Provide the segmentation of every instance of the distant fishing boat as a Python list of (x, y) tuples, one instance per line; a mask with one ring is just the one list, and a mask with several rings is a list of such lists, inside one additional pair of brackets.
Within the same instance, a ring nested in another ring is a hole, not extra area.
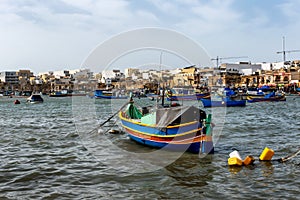
[(190, 101), (204, 99), (204, 98), (206, 99), (210, 98), (210, 93), (194, 93), (196, 94), (184, 95), (176, 95), (170, 94), (172, 95), (167, 95), (167, 100), (170, 101)]
[(43, 103), (44, 100), (43, 99), (40, 94), (32, 94), (29, 98), (28, 97), (26, 101), (29, 103)]
[(199, 100), (202, 102), (202, 103), (204, 107), (242, 107), (246, 106), (246, 100), (234, 100), (229, 97), (225, 97), (220, 100), (204, 99), (203, 98)]
[(168, 101), (188, 101), (199, 100), (202, 98), (210, 98), (210, 94), (209, 92), (199, 93), (195, 92), (194, 89), (195, 88), (174, 88), (168, 90), (166, 95)]
[(206, 98), (208, 99), (202, 98), (200, 100), (204, 107), (242, 107), (246, 106), (246, 100), (242, 98), (242, 96), (233, 91), (233, 90), (229, 88), (225, 88), (220, 92), (222, 93), (217, 92), (216, 94), (218, 95), (213, 96), (213, 100), (212, 98)]
[(194, 153), (204, 152), (205, 153), (213, 153), (214, 151), (212, 138), (211, 115), (207, 115), (204, 111), (196, 107), (192, 106), (161, 107), (150, 112), (148, 108), (140, 109), (136, 106), (131, 98), (126, 109), (119, 112), (119, 116), (122, 126), (130, 138), (140, 144), (156, 148), (164, 148), (175, 151), (186, 151)]
[(95, 90), (94, 93), (94, 98), (99, 99), (127, 99), (128, 97), (123, 94), (122, 95), (120, 91), (117, 91), (113, 92), (112, 90), (108, 89), (103, 89), (99, 90)]
[(67, 97), (68, 95), (68, 91), (67, 90), (63, 90), (61, 91), (55, 91), (50, 93), (49, 96), (50, 97)]
[(284, 94), (278, 95), (275, 94), (275, 92), (272, 92), (262, 97), (258, 97), (248, 96), (247, 98), (247, 102), (251, 103), (260, 102), (271, 102), (286, 101), (286, 98)]

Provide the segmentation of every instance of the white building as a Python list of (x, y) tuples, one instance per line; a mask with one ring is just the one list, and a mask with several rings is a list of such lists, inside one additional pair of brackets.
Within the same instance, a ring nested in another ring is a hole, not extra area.
[(102, 77), (101, 81), (102, 83), (106, 83), (106, 79), (110, 79), (111, 81), (115, 80), (119, 81), (117, 80), (121, 80), (119, 79), (121, 78), (125, 75), (119, 70), (103, 70), (102, 73)]
[(250, 75), (256, 72), (257, 71), (262, 69), (262, 65), (260, 64), (251, 64), (251, 62), (240, 62), (238, 63), (225, 63), (221, 64), (221, 68), (224, 69), (226, 69), (226, 71), (238, 71), (238, 72), (243, 74), (244, 75)]
[(16, 71), (2, 71), (4, 72), (0, 72), (0, 81), (3, 82), (9, 83), (12, 84), (18, 84), (19, 82), (19, 78)]

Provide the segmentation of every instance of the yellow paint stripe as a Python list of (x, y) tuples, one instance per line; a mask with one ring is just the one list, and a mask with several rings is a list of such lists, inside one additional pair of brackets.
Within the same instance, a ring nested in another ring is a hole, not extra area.
[[(119, 112), (119, 118), (125, 121), (135, 124), (144, 126), (156, 128), (158, 126), (154, 125), (145, 124), (143, 123), (134, 121), (130, 119), (128, 119), (122, 116), (122, 112)], [(166, 127), (168, 128), (174, 128), (186, 126), (197, 123), (197, 121), (192, 121), (194, 122), (190, 122), (177, 125), (169, 126)]]
[(198, 129), (186, 132), (179, 134), (168, 135), (164, 135), (150, 134), (146, 133), (130, 128), (129, 127), (122, 124), (123, 127), (132, 131), (137, 132), (141, 134), (149, 136), (164, 137), (168, 138), (169, 137), (177, 137), (186, 135), (194, 132), (201, 131), (202, 129), (203, 128), (198, 128)]

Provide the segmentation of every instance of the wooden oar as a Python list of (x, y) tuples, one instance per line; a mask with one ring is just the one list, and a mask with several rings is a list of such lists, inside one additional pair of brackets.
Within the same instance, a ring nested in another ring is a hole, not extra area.
[(105, 121), (104, 122), (100, 124), (98, 128), (102, 127), (102, 126), (112, 119), (115, 115), (119, 113), (129, 102), (126, 102), (121, 108), (110, 117)]

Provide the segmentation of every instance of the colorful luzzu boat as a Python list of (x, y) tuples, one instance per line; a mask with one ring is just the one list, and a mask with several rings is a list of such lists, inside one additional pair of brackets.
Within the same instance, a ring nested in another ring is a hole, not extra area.
[(154, 111), (149, 113), (145, 107), (142, 111), (136, 107), (131, 99), (129, 104), (125, 110), (119, 112), (119, 116), (122, 126), (130, 138), (138, 143), (155, 148), (162, 148), (175, 151), (186, 151), (194, 153), (213, 153), (214, 149), (212, 139), (211, 114), (206, 117), (206, 113), (200, 109), (193, 106), (162, 107)]
[(94, 93), (94, 98), (99, 99), (127, 99), (128, 97), (124, 95), (118, 94), (112, 94), (114, 93), (110, 90), (102, 89), (104, 90), (95, 90)]
[(184, 95), (179, 94), (173, 95), (167, 95), (167, 100), (170, 101), (184, 101), (182, 100), (186, 101), (199, 100), (203, 98), (210, 98), (210, 93), (194, 93), (196, 94)]
[(262, 97), (252, 97), (248, 96), (247, 99), (247, 100), (249, 103), (262, 102), (273, 102), (286, 101), (286, 98), (284, 94), (280, 95), (275, 95), (275, 92), (272, 92)]

